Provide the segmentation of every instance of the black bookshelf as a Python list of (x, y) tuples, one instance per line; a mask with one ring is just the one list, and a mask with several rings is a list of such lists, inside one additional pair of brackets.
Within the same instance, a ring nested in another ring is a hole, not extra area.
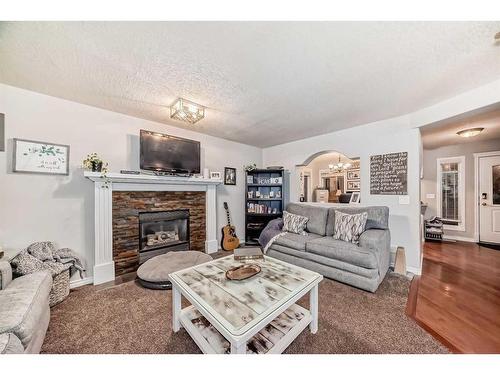
[(285, 205), (287, 194), (286, 174), (284, 170), (278, 169), (254, 169), (256, 170), (246, 172), (246, 186), (245, 191), (246, 197), (245, 202), (246, 206), (245, 225), (245, 245), (257, 245), (260, 234), (269, 221), (282, 216)]

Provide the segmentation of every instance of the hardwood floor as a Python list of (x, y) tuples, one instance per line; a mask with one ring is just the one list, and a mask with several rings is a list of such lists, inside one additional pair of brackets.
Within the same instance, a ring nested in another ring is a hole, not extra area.
[(500, 353), (500, 251), (487, 248), (471, 243), (460, 242), (452, 243), (448, 242), (438, 243), (426, 242), (424, 246), (422, 276), (415, 278), (409, 294), (407, 314), (413, 317), (418, 323), (455, 352), (464, 353)]

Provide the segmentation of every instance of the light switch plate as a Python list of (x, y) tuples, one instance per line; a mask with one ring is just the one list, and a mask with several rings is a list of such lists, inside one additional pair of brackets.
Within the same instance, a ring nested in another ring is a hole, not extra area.
[(407, 195), (401, 195), (403, 196), (399, 196), (399, 204), (404, 205), (409, 205), (410, 203), (409, 196)]
[(426, 198), (429, 199), (435, 199), (435, 194), (429, 193), (427, 195), (426, 193)]

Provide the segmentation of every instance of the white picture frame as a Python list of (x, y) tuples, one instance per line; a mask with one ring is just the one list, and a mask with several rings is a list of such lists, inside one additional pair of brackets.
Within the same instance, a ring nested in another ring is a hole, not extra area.
[(347, 170), (346, 175), (347, 180), (350, 181), (359, 181), (360, 177), (360, 169), (349, 169), (351, 170)]
[(12, 168), (14, 173), (26, 173), (52, 175), (69, 175), (69, 166), (70, 146), (46, 142), (28, 140), (13, 138), (13, 155)]
[(359, 204), (360, 202), (360, 192), (353, 192), (351, 195), (349, 203), (352, 204)]

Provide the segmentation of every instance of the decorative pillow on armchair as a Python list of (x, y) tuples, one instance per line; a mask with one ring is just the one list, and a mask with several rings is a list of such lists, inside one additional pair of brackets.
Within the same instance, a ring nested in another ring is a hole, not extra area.
[(288, 232), (299, 234), (306, 234), (305, 229), (309, 218), (303, 216), (290, 213), (286, 211), (283, 211), (283, 231)]
[(334, 231), (333, 238), (336, 239), (357, 244), (359, 243), (359, 239), (360, 235), (364, 232), (367, 220), (368, 215), (367, 211), (359, 214), (346, 214), (339, 211), (335, 211), (335, 218)]

